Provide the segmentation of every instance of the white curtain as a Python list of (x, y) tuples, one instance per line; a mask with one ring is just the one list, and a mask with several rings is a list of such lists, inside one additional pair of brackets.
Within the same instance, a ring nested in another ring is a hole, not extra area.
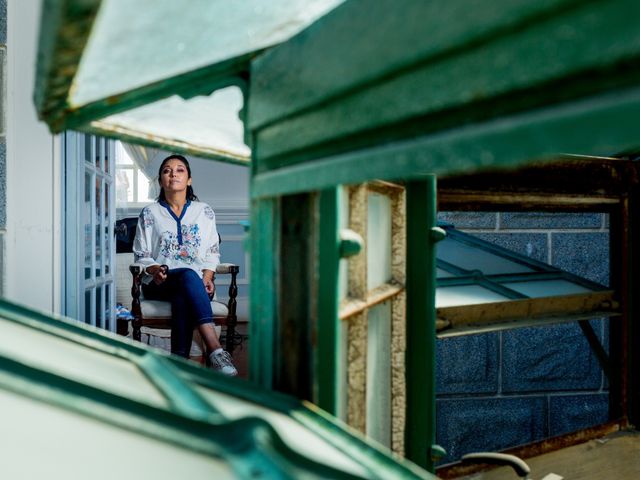
[(149, 198), (156, 198), (159, 194), (158, 176), (157, 173), (160, 163), (167, 153), (162, 150), (139, 145), (130, 144), (122, 142), (123, 147), (128, 155), (149, 180)]

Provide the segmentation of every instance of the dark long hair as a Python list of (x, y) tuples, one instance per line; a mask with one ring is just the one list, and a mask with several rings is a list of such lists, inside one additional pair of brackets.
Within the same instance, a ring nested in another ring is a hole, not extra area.
[[(160, 193), (156, 201), (166, 201), (164, 190), (161, 185), (161, 176), (163, 168), (166, 162), (172, 159), (176, 159), (182, 162), (185, 166), (187, 170), (188, 174), (188, 178), (191, 178), (191, 171), (189, 163), (187, 159), (183, 156), (179, 154), (171, 154), (163, 160), (159, 168), (158, 173), (158, 182), (160, 185)], [(191, 185), (187, 187), (186, 197), (188, 201), (198, 201), (199, 199), (195, 194)]]

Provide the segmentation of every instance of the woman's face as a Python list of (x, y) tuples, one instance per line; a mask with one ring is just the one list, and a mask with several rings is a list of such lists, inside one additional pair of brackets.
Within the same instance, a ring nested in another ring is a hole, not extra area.
[(160, 177), (160, 184), (166, 194), (170, 192), (186, 192), (188, 186), (190, 186), (192, 181), (189, 175), (186, 165), (180, 159), (169, 159), (162, 167)]

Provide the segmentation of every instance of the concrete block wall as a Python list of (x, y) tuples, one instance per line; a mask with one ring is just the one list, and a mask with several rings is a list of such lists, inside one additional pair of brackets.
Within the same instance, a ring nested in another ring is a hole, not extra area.
[[(448, 463), (471, 451), (501, 450), (605, 422), (608, 418), (608, 396), (606, 379), (577, 322), (553, 326), (521, 329), (439, 340), (437, 344), (437, 442), (448, 451), (441, 463)], [(609, 284), (609, 248), (608, 219), (605, 214), (541, 213), (496, 213), (440, 212), (439, 219), (453, 224), (459, 229), (493, 243), (605, 285)], [(608, 319), (594, 319), (590, 323), (607, 349)]]

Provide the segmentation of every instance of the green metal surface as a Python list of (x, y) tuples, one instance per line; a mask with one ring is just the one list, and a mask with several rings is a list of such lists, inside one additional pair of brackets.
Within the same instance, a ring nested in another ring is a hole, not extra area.
[(515, 115), (474, 125), (464, 126), (436, 134), (352, 151), (325, 157), (320, 161), (308, 162), (257, 174), (253, 178), (252, 197), (262, 197), (325, 188), (332, 185), (358, 183), (374, 178), (385, 179), (408, 179), (426, 173), (445, 175), (465, 172), (469, 173), (493, 167), (514, 167), (533, 160), (556, 157), (559, 152), (586, 153), (602, 155), (631, 148), (639, 143), (640, 129), (634, 119), (640, 116), (640, 89), (630, 89)]
[(250, 358), (250, 377), (252, 381), (266, 388), (271, 388), (273, 383), (275, 346), (278, 330), (276, 311), (276, 298), (277, 292), (274, 287), (277, 283), (278, 273), (276, 265), (279, 253), (279, 238), (278, 231), (280, 223), (279, 208), (279, 201), (275, 199), (252, 200), (250, 242), (251, 263), (250, 268), (251, 301), (250, 308), (250, 334), (252, 341), (252, 348)]
[[(270, 169), (306, 160), (312, 147), (323, 153), (352, 148), (354, 143), (371, 144), (441, 131), (448, 128), (553, 104), (638, 82), (637, 68), (628, 67), (640, 63), (640, 32), (628, 21), (628, 15), (640, 15), (640, 5), (632, 0), (593, 2), (568, 2), (561, 8), (554, 2), (536, 3), (540, 11), (534, 12), (520, 5), (520, 17), (506, 15), (487, 36), (460, 44), (456, 34), (447, 39), (450, 43), (437, 55), (399, 66), (393, 56), (386, 56), (383, 65), (396, 67), (394, 73), (373, 79), (356, 77), (337, 95), (332, 81), (318, 90), (318, 80), (311, 84), (291, 78), (283, 86), (279, 80), (270, 83), (268, 79), (286, 78), (294, 58), (304, 58), (322, 81), (328, 75), (317, 73), (321, 69), (340, 80), (335, 71), (347, 70), (365, 75), (351, 66), (358, 63), (359, 51), (325, 48), (330, 53), (317, 58), (313, 47), (339, 41), (351, 44), (355, 34), (345, 27), (353, 25), (353, 15), (347, 15), (347, 10), (356, 8), (359, 4), (348, 4), (318, 22), (316, 29), (273, 50), (253, 64), (252, 76), (260, 81), (253, 82), (250, 108), (253, 120), (259, 111), (269, 109), (271, 117), (267, 125), (250, 123), (261, 146), (258, 155), (265, 168)], [(386, 15), (380, 14), (377, 29), (401, 16), (408, 26), (417, 21), (408, 16), (415, 13), (410, 7), (398, 14), (397, 2), (383, 2)], [(437, 23), (440, 30), (458, 30), (459, 20), (449, 25), (443, 24), (440, 16), (428, 18), (423, 14), (434, 7), (426, 2), (408, 2), (422, 6), (423, 31), (432, 31), (428, 23)], [(413, 50), (414, 46), (402, 33), (394, 32), (383, 39), (385, 44), (405, 41), (404, 50)], [(501, 16), (482, 9), (474, 20), (482, 30), (484, 16)], [(324, 96), (310, 105), (309, 84)], [(358, 15), (370, 19), (371, 9), (360, 2)], [(287, 91), (286, 103), (280, 103), (278, 95)], [(326, 63), (335, 63), (335, 70), (328, 70)], [(269, 100), (261, 109), (262, 97)], [(514, 2), (500, 2), (512, 6)]]
[(407, 248), (406, 255), (407, 277), (406, 283), (407, 299), (407, 334), (406, 373), (407, 384), (406, 457), (429, 471), (435, 471), (430, 448), (435, 444), (435, 287), (436, 246), (431, 231), (436, 225), (436, 181), (434, 176), (429, 176), (421, 180), (414, 180), (407, 183)]
[(342, 189), (338, 186), (319, 192), (319, 225), (317, 266), (318, 270), (318, 306), (317, 345), (315, 359), (315, 370), (317, 378), (317, 404), (331, 414), (336, 415), (338, 407), (338, 384), (340, 359), (339, 350), (340, 332), (338, 314), (339, 292), (339, 262), (341, 257), (340, 222), (340, 197)]

